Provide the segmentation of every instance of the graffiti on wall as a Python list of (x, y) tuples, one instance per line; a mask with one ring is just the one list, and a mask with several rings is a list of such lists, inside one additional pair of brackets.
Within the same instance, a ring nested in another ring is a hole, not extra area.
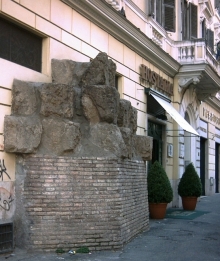
[(15, 209), (15, 199), (14, 186), (14, 182), (12, 181), (0, 181), (0, 220), (5, 220), (10, 219), (13, 217)]
[(0, 180), (1, 178), (3, 182), (4, 176), (6, 176), (10, 179), (11, 179), (8, 173), (7, 172), (7, 168), (5, 167), (4, 158), (2, 161), (0, 158)]
[(15, 200), (12, 198), (12, 194), (9, 191), (2, 187), (0, 187), (0, 209), (2, 209), (6, 211), (10, 211), (10, 210), (12, 203)]

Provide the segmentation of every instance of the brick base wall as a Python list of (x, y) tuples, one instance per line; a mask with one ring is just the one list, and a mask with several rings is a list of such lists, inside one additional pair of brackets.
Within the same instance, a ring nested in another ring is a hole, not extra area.
[(148, 229), (149, 219), (147, 193), (147, 179), (145, 165), (143, 161), (123, 160), (104, 158), (80, 158), (58, 157), (32, 156), (24, 159), (22, 163), (18, 162), (20, 173), (17, 173), (18, 177), (17, 192), (17, 212), (15, 216), (15, 234), (17, 246), (21, 243), (19, 237), (25, 238), (28, 249), (49, 250), (54, 250), (61, 247), (66, 250), (72, 249), (76, 249), (81, 246), (87, 246), (91, 250), (118, 249), (140, 232)]

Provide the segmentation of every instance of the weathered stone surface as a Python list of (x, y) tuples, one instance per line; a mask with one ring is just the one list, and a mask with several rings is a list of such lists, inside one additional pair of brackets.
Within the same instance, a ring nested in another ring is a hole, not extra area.
[(76, 149), (80, 142), (81, 138), (80, 125), (77, 123), (63, 119), (57, 119), (47, 118), (42, 121), (43, 129), (42, 140), (40, 150), (42, 150), (49, 155), (53, 154), (58, 155), (62, 155), (66, 152), (72, 152)]
[(35, 152), (41, 141), (42, 127), (40, 120), (36, 117), (9, 116), (5, 116), (4, 123), (4, 131), (5, 135), (4, 144), (5, 152), (24, 153), (31, 153)]
[(132, 132), (130, 128), (126, 128), (122, 127), (120, 129), (124, 142), (125, 143), (128, 155), (128, 158), (132, 158), (133, 156), (133, 137)]
[(93, 60), (88, 68), (82, 78), (81, 83), (82, 86), (91, 85), (106, 85), (110, 86), (115, 87), (115, 79), (116, 67), (115, 63), (111, 60), (108, 59), (108, 55), (105, 53), (99, 53), (94, 60)]
[(37, 94), (34, 86), (38, 84), (16, 80), (14, 80), (12, 90), (12, 105), (11, 109), (13, 115), (29, 115), (33, 114), (37, 111), (39, 106), (39, 102), (37, 98)]
[(77, 87), (73, 87), (74, 95), (74, 112), (75, 114), (80, 116), (83, 115), (83, 110), (81, 101), (82, 99), (82, 89)]
[(83, 88), (82, 97), (82, 102), (84, 113), (86, 117), (91, 123), (102, 122), (106, 122), (116, 124), (117, 122), (117, 118), (119, 105), (119, 101), (120, 99), (118, 91), (114, 88), (107, 86), (94, 85), (92, 86), (87, 86)]
[(100, 122), (100, 118), (99, 113), (97, 108), (90, 97), (89, 96), (89, 95), (84, 94), (82, 97), (82, 103), (84, 111), (84, 114), (91, 124), (94, 124)]
[(40, 114), (46, 117), (53, 115), (62, 117), (67, 118), (72, 118), (73, 116), (73, 108), (74, 94), (73, 87), (69, 85), (59, 84), (54, 84), (48, 83), (50, 84), (45, 84), (40, 88), (39, 89), (41, 101), (41, 107)]
[(62, 60), (52, 59), (52, 80), (55, 84), (56, 83), (71, 85), (75, 86), (79, 85), (82, 75), (84, 74), (88, 67), (89, 67), (90, 63), (85, 63), (77, 62), (70, 60)]
[(131, 109), (131, 102), (127, 100), (123, 99), (120, 99), (119, 106), (117, 122), (118, 126), (121, 127), (129, 128), (130, 126)]
[(119, 128), (116, 125), (112, 124), (104, 123), (100, 123), (91, 127), (90, 135), (91, 137), (90, 139), (92, 143), (93, 143), (97, 146), (102, 148), (107, 151), (119, 157), (128, 157), (128, 152), (121, 133)]
[(130, 128), (133, 132), (133, 134), (135, 134), (137, 130), (137, 109), (132, 106), (131, 107), (131, 113), (130, 124)]
[[(115, 86), (115, 75), (116, 67), (113, 61), (109, 60), (106, 53), (100, 53), (91, 63), (80, 63), (69, 60), (52, 60), (52, 75), (53, 83), (40, 83), (24, 82), (15, 80), (12, 92), (12, 111), (13, 115), (19, 115), (18, 119), (12, 118), (5, 122), (5, 147), (8, 152), (46, 154), (51, 155), (92, 156), (98, 157), (103, 156), (107, 157), (114, 155), (121, 157), (140, 159), (143, 154), (143, 159), (149, 158), (145, 149), (146, 141), (141, 142), (133, 137), (136, 133), (137, 127), (137, 111), (128, 100), (121, 100), (118, 92)], [(28, 118), (20, 118), (26, 116), (36, 117), (31, 120)], [(34, 122), (38, 117), (42, 123), (38, 120)], [(8, 128), (11, 124), (11, 130)], [(137, 141), (137, 145), (133, 144)]]
[(148, 136), (134, 135), (133, 138), (134, 146), (136, 150), (137, 154), (141, 156), (143, 160), (150, 161), (152, 158), (153, 139), (153, 138)]
[(130, 128), (133, 134), (134, 133), (135, 133), (137, 129), (137, 110), (132, 106), (130, 101), (124, 99), (120, 99), (119, 106), (117, 122), (118, 126), (121, 127)]

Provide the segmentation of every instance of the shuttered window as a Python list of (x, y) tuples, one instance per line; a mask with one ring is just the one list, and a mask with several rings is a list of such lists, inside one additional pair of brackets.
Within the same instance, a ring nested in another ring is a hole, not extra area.
[(213, 52), (214, 48), (214, 32), (212, 30), (208, 29), (207, 28), (206, 35), (206, 43), (208, 47), (209, 47), (212, 52)]
[(171, 31), (174, 32), (175, 30), (175, 0), (164, 0), (164, 27), (167, 31)]
[(193, 38), (191, 37), (197, 38), (197, 25), (198, 17), (197, 19), (198, 14), (197, 10), (197, 6), (190, 3), (189, 5), (190, 9), (190, 22), (191, 28), (190, 32), (191, 30), (191, 36), (190, 34), (191, 38)]
[(197, 6), (190, 3), (189, 4), (184, 0), (182, 2), (182, 36), (183, 40), (189, 40), (196, 39), (197, 37), (197, 31), (198, 25), (197, 27), (198, 19), (198, 8)]
[(156, 0), (156, 21), (160, 24), (162, 25), (162, 1), (160, 0)]
[(154, 0), (150, 0), (149, 3), (149, 16), (153, 17), (153, 19), (155, 15), (154, 4)]
[(161, 26), (165, 28), (165, 30), (174, 32), (175, 30), (175, 0), (150, 0), (149, 3), (149, 15), (155, 19)]
[(0, 18), (0, 58), (2, 58), (18, 64), (39, 72), (41, 72), (41, 67), (42, 45), (42, 38), (6, 20)]

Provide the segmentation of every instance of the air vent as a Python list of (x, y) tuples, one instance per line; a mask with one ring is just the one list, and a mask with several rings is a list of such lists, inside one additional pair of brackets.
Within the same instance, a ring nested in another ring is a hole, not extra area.
[(2, 253), (9, 252), (13, 250), (13, 223), (7, 223), (5, 224), (0, 224), (0, 253)]

